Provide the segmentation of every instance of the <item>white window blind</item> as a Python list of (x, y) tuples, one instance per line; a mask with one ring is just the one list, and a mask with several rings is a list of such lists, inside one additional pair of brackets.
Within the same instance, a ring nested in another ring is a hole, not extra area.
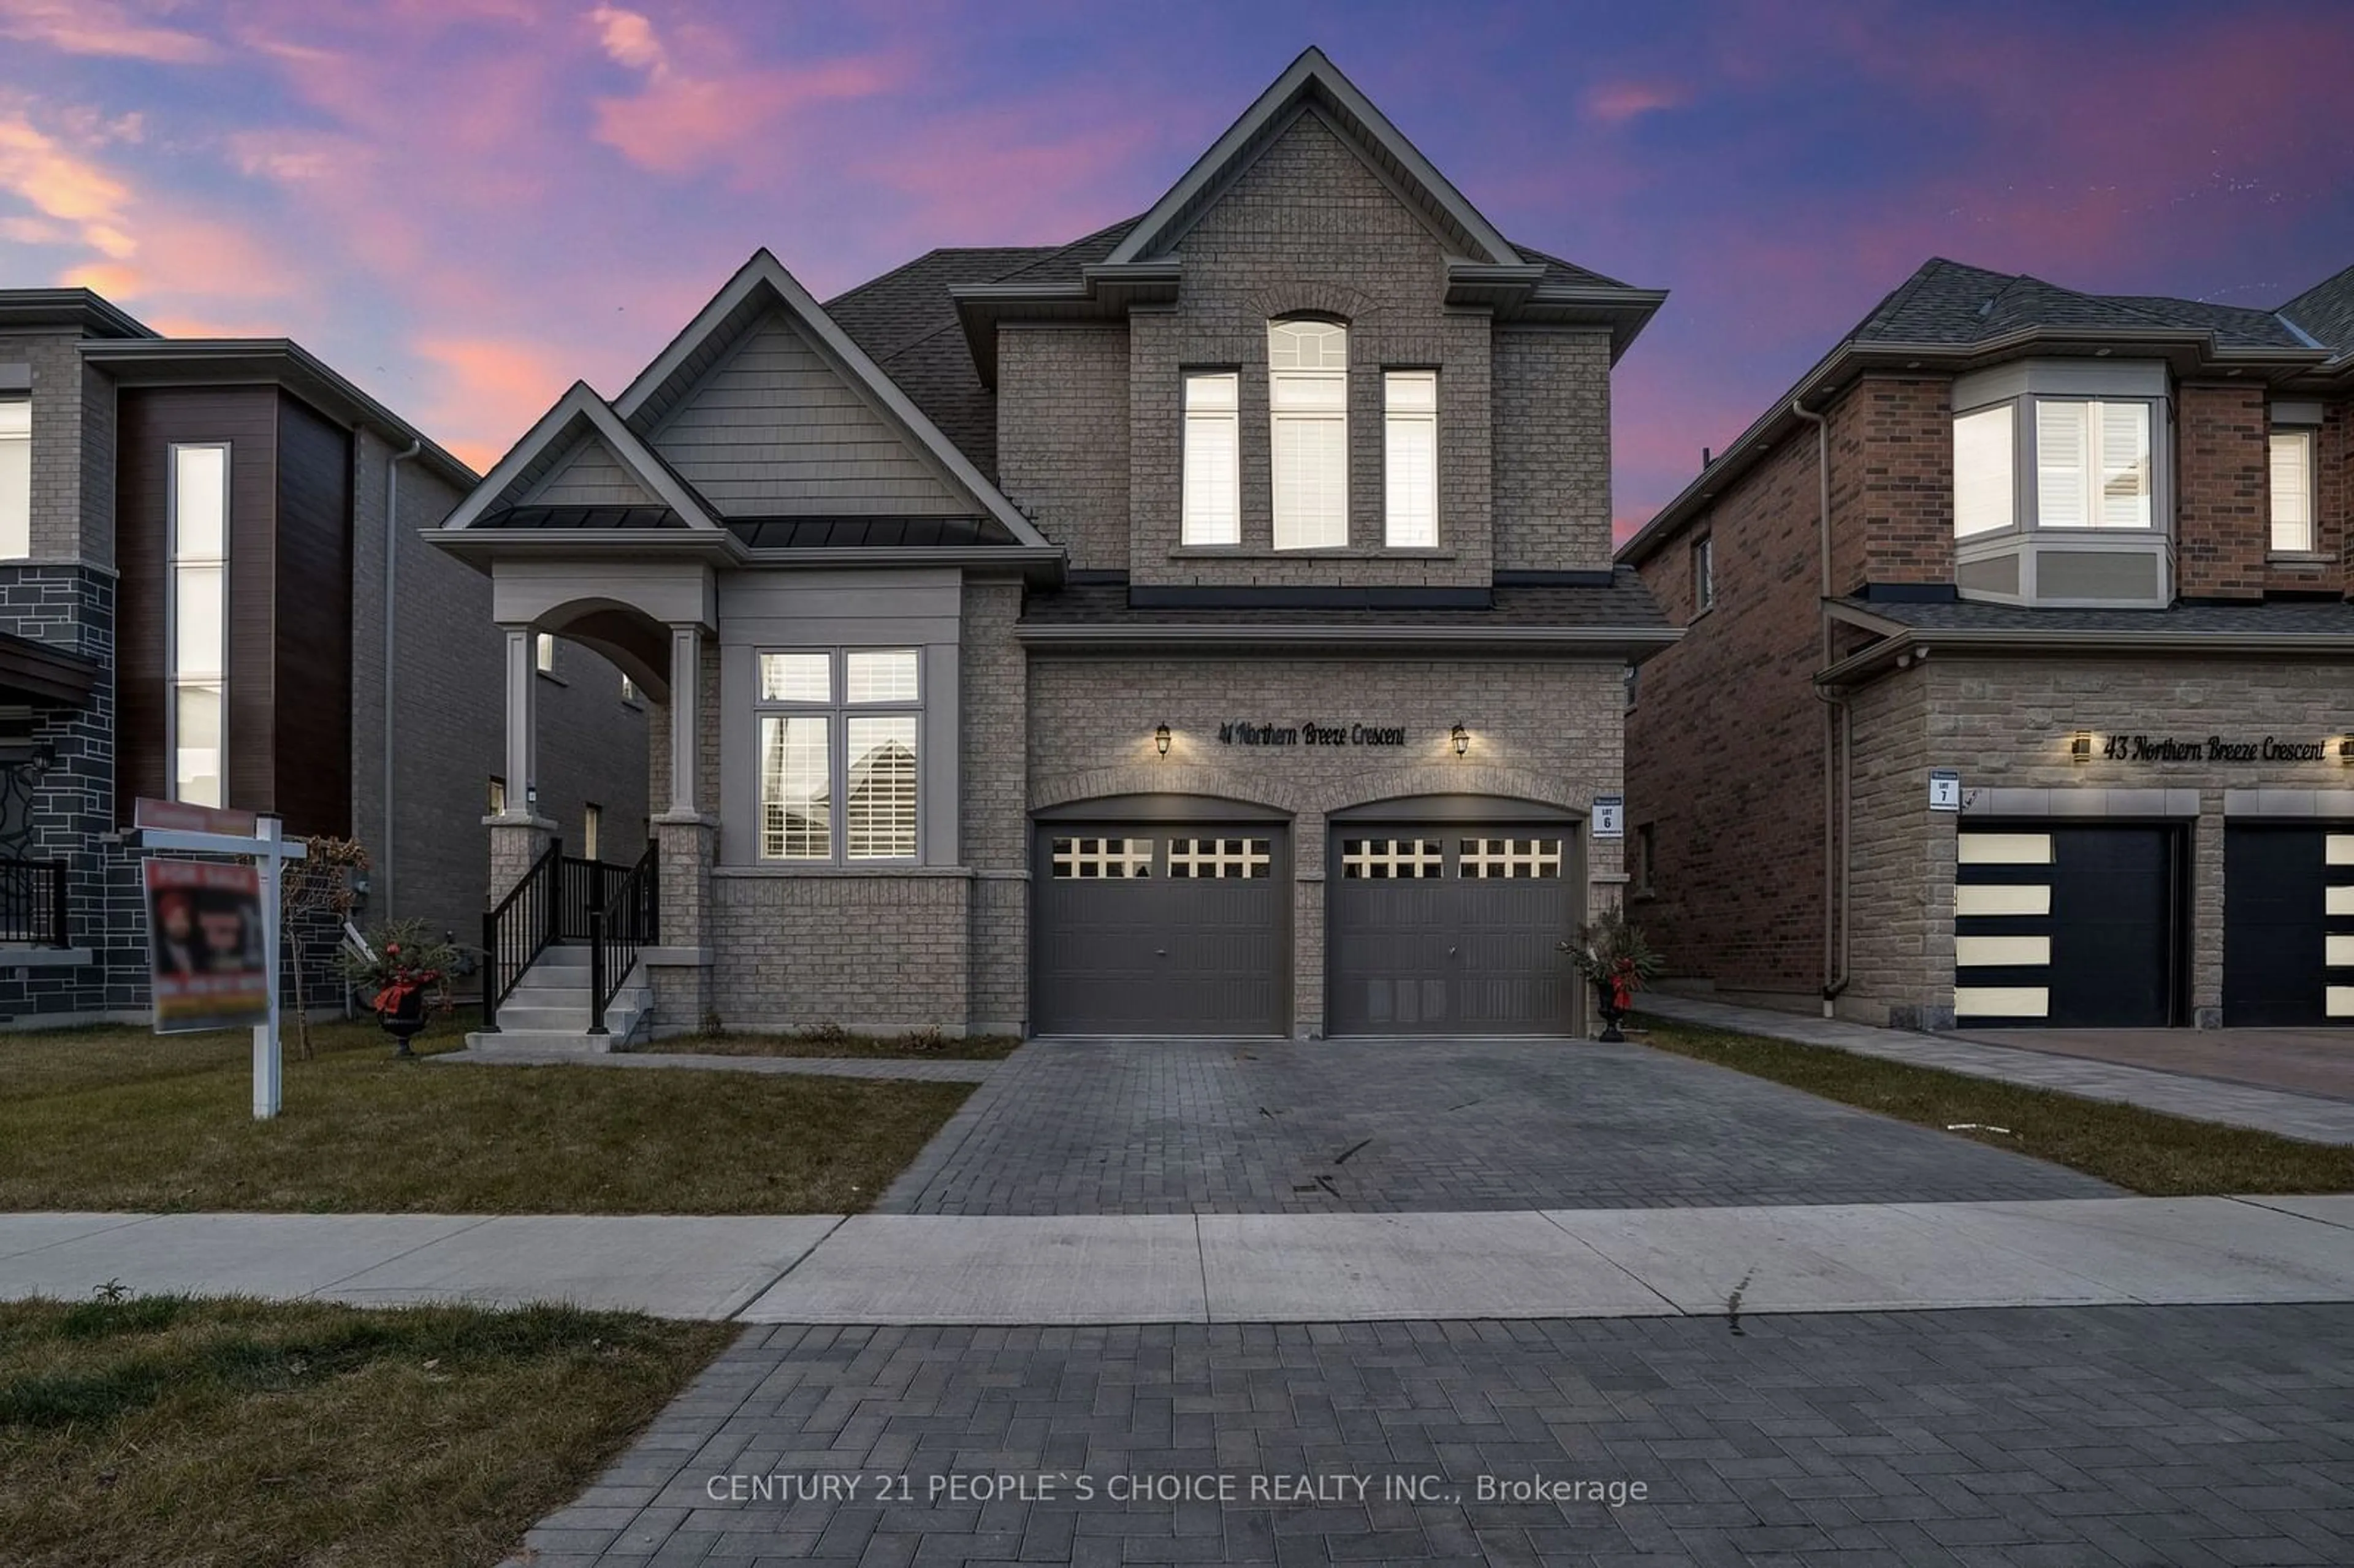
[(1437, 546), (1437, 379), (1435, 371), (1391, 371), (1384, 378), (1385, 435), (1384, 453), (1385, 497), (1385, 543), (1393, 548)]
[(0, 397), (0, 558), (20, 558), (31, 555), (30, 528), (31, 486), (30, 402), (23, 397)]
[(226, 671), (228, 447), (212, 444), (172, 446), (169, 518), (171, 747), (174, 757), (174, 800), (217, 807), (225, 804), (224, 736)]
[(2011, 528), (2015, 523), (2015, 421), (2013, 407), (2007, 404), (1957, 417), (1954, 422), (1955, 530), (1957, 538)]
[(2146, 403), (2042, 399), (2037, 400), (2038, 527), (2045, 528), (2147, 528), (2152, 525), (2150, 406)]
[(771, 715), (763, 716), (760, 726), (761, 854), (774, 860), (825, 860), (831, 858), (829, 717), (822, 715)]
[(2272, 548), (2279, 553), (2308, 553), (2317, 547), (2314, 516), (2314, 433), (2309, 429), (2274, 429), (2270, 435), (2270, 515)]
[(848, 755), (845, 796), (846, 855), (850, 860), (913, 859), (917, 852), (917, 748), (918, 715), (912, 714), (852, 716), (846, 723)]
[(1273, 546), (1278, 550), (1341, 547), (1349, 543), (1347, 507), (1347, 387), (1346, 329), (1325, 322), (1277, 322), (1269, 329)]
[(1239, 376), (1234, 373), (1189, 373), (1184, 379), (1184, 409), (1182, 542), (1188, 546), (1227, 546), (1240, 543), (1239, 478)]

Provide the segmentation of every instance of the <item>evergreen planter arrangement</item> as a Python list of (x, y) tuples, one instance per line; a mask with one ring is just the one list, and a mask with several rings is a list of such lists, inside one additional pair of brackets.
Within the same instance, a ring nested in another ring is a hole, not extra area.
[(397, 1041), (397, 1057), (412, 1057), (411, 1038), (424, 1028), (431, 1013), (451, 1012), (448, 980), (460, 955), (452, 942), (432, 935), (423, 921), (401, 921), (345, 944), (337, 955), (347, 979), (373, 993), (371, 1006), (385, 1032)]
[(1597, 1012), (1605, 1024), (1599, 1039), (1608, 1044), (1624, 1042), (1619, 1022), (1632, 1010), (1634, 998), (1643, 984), (1661, 970), (1665, 960), (1649, 946), (1639, 927), (1633, 926), (1621, 909), (1611, 909), (1578, 927), (1571, 939), (1559, 945), (1581, 977), (1595, 991)]

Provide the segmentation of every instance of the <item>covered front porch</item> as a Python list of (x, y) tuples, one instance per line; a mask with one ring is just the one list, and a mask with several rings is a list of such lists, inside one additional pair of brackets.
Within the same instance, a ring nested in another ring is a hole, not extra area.
[[(708, 890), (717, 832), (715, 695), (714, 588), (708, 564), (674, 558), (621, 559), (600, 548), (586, 562), (535, 555), (490, 560), (494, 613), (504, 636), (504, 797), (484, 821), (489, 839), (483, 947), (483, 1027), (478, 1045), (618, 1050), (656, 1031), (673, 1033), (702, 1026), (709, 1011)], [(648, 711), (648, 831), (643, 853), (626, 862), (598, 857), (599, 845), (566, 842), (558, 822), (541, 808), (552, 759), (542, 744), (542, 702), (549, 684), (548, 638), (591, 651), (621, 673)]]

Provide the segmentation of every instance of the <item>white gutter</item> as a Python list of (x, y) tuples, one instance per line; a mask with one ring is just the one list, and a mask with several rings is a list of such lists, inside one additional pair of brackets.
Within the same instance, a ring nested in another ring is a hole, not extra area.
[(419, 456), (424, 448), (421, 439), (412, 439), (407, 449), (391, 455), (387, 463), (384, 557), (382, 662), (382, 749), (380, 863), (375, 868), (375, 882), (381, 902), (381, 923), (393, 919), (392, 876), (395, 813), (394, 787), (396, 614), (397, 607), (398, 483), (399, 465)]

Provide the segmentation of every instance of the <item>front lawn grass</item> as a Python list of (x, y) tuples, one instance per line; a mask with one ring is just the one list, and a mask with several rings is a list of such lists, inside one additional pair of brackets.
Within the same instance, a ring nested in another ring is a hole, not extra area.
[(158, 1568), (442, 1568), (498, 1563), (539, 1518), (568, 1503), (736, 1332), (732, 1328), (545, 1306), (507, 1312), (451, 1307), (389, 1308), (157, 1297), (111, 1303), (0, 1303), (0, 1560), (18, 1568), (110, 1563)]
[(783, 1033), (722, 1032), (673, 1036), (636, 1048), (640, 1053), (821, 1058), (992, 1061), (1009, 1056), (1023, 1042), (1017, 1035), (950, 1036), (934, 1033), (911, 1033), (881, 1037), (831, 1029)]
[(2305, 1142), (2264, 1133), (1822, 1047), (1757, 1037), (1646, 1016), (1636, 1019), (1643, 1043), (1941, 1131), (1967, 1122), (1979, 1127), (1956, 1135), (2061, 1164), (2139, 1193), (2160, 1196), (2245, 1193), (2314, 1193), (2354, 1191), (2354, 1149)]
[[(157, 1037), (133, 1027), (0, 1034), (0, 1210), (701, 1213), (856, 1213), (864, 1210), (962, 1102), (970, 1086), (730, 1074), (398, 1061), (374, 1023), (336, 1022), (314, 1026), (315, 1060), (286, 1055), (282, 1115), (263, 1124), (250, 1118), (249, 1034)], [(445, 1021), (417, 1041), (423, 1052), (457, 1048), (457, 1026)]]

